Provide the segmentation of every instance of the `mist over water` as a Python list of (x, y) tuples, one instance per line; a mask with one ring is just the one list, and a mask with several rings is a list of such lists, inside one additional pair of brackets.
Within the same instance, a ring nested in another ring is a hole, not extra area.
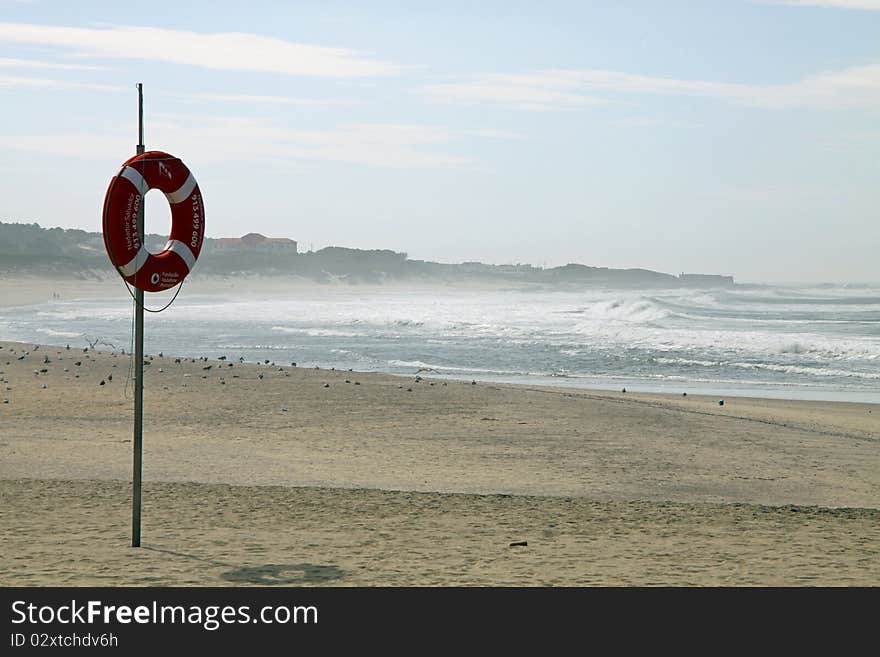
[[(168, 312), (146, 316), (146, 352), (156, 354), (240, 358), (288, 365), (411, 374), (422, 368), (431, 368), (430, 376), (639, 391), (685, 392), (880, 402), (880, 286), (777, 287), (756, 286), (721, 289), (535, 291), (428, 288), (315, 286), (293, 290), (288, 295), (232, 294), (223, 298), (184, 291)], [(97, 338), (129, 352), (131, 341), (132, 303), (122, 297), (111, 300), (68, 300), (0, 310), (0, 338), (80, 347)]]

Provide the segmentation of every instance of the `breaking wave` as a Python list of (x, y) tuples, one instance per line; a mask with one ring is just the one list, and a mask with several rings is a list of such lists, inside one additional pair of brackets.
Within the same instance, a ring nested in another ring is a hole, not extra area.
[[(836, 390), (874, 392), (880, 379), (880, 288), (802, 287), (742, 287), (726, 289), (614, 290), (434, 290), (430, 293), (390, 288), (366, 295), (358, 290), (316, 290), (296, 296), (227, 299), (183, 295), (169, 311), (149, 320), (146, 336), (148, 351), (215, 357), (225, 351), (248, 360), (276, 360), (338, 368), (359, 368), (402, 373), (428, 367), (448, 376), (518, 380), (530, 377), (557, 378), (584, 386), (625, 380), (660, 386), (684, 381), (705, 388), (718, 381), (770, 388), (822, 386)], [(95, 300), (4, 309), (0, 338), (63, 344), (83, 335), (99, 336), (108, 342), (128, 345), (131, 333), (131, 302), (124, 300)]]

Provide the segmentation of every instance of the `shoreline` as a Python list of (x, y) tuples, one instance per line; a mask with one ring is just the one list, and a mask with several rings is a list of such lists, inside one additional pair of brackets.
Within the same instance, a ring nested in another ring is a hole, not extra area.
[[(842, 388), (829, 385), (802, 383), (792, 384), (772, 382), (726, 380), (710, 381), (684, 379), (664, 385), (651, 378), (623, 377), (591, 377), (573, 375), (569, 377), (521, 375), (503, 375), (473, 373), (468, 375), (442, 374), (449, 380), (477, 380), (485, 383), (570, 388), (587, 391), (637, 389), (646, 394), (673, 394), (715, 395), (719, 397), (742, 397), (780, 400), (829, 401), (880, 404), (880, 393), (869, 387)], [(128, 303), (126, 290), (121, 279), (110, 274), (104, 279), (72, 280), (44, 277), (0, 277), (0, 315), (4, 308), (24, 307), (57, 301), (118, 298)], [(298, 290), (314, 291), (317, 283), (289, 278), (262, 277), (226, 279), (206, 276), (185, 282), (188, 293), (210, 297), (226, 295), (231, 292), (265, 298)], [(383, 286), (327, 284), (321, 287), (329, 292), (389, 290)], [(448, 291), (450, 287), (437, 284), (425, 285), (402, 285), (399, 289), (417, 289)], [(153, 295), (154, 305), (160, 306), (171, 300), (172, 292)], [(75, 337), (59, 337), (56, 344), (64, 345)], [(479, 286), (462, 289), (494, 289)], [(402, 373), (386, 372), (390, 375), (407, 376)], [(52, 338), (42, 335), (36, 342)], [(59, 294), (61, 299), (53, 299), (53, 294)]]

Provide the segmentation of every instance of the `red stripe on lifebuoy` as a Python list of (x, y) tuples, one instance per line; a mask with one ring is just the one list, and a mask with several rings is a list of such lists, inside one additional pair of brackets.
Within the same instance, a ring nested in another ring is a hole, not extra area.
[[(125, 280), (134, 286), (145, 291), (155, 292), (170, 288), (182, 281), (192, 268), (201, 251), (204, 234), (204, 204), (198, 184), (188, 168), (180, 159), (160, 151), (150, 151), (131, 158), (124, 163), (119, 172), (111, 181), (105, 196), (103, 211), (103, 234), (106, 249), (111, 261)], [(165, 248), (158, 254), (150, 254), (141, 242), (137, 230), (138, 213), (146, 192), (151, 189), (158, 189), (164, 193), (171, 207), (172, 227)]]

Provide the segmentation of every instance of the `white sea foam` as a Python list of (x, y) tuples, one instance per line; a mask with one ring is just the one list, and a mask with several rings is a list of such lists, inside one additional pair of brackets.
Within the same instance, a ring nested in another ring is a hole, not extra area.
[(709, 367), (720, 366), (725, 363), (721, 361), (713, 361), (682, 358), (677, 358), (657, 357), (654, 361), (664, 364), (687, 365), (696, 365), (704, 367)]
[(414, 360), (410, 361), (397, 359), (391, 359), (386, 362), (391, 366), (396, 367), (430, 368), (439, 369), (439, 367), (434, 365), (429, 364), (422, 361)]
[(827, 368), (822, 368), (791, 365), (782, 365), (770, 363), (759, 363), (735, 362), (730, 364), (731, 366), (744, 369), (765, 370), (782, 373), (824, 377), (835, 377), (854, 378), (874, 380), (880, 379), (880, 372), (864, 372)]
[(314, 337), (361, 337), (363, 333), (335, 329), (319, 328), (307, 328), (276, 326), (272, 326), (271, 330), (277, 332)]
[[(608, 298), (600, 298), (591, 303), (582, 305), (574, 309), (559, 309), (554, 312), (563, 317), (577, 318), (581, 326), (588, 326), (595, 322), (651, 323), (660, 321), (676, 314), (656, 299), (642, 295), (626, 296), (616, 295)], [(564, 319), (557, 323), (566, 323)]]
[(45, 335), (56, 337), (77, 338), (82, 337), (83, 333), (68, 331), (58, 330), (50, 328), (44, 328), (35, 328), (36, 332)]
[(386, 361), (390, 366), (395, 367), (430, 369), (435, 370), (440, 373), (448, 373), (452, 372), (465, 373), (477, 373), (497, 375), (516, 375), (520, 374), (537, 375), (548, 375), (548, 373), (538, 372), (525, 372), (469, 366), (459, 366), (427, 363), (422, 361), (410, 361), (395, 359), (391, 359)]
[[(428, 366), (450, 374), (495, 376), (590, 377), (680, 381), (759, 381), (767, 385), (800, 385), (821, 380), (832, 386), (871, 386), (880, 378), (880, 289), (813, 288), (735, 288), (720, 290), (622, 290), (538, 291), (433, 290), (429, 293), (377, 288), (366, 294), (357, 288), (309, 289), (288, 295), (227, 298), (183, 294), (169, 310), (148, 320), (147, 341), (158, 351), (212, 355), (219, 349), (233, 350), (248, 359), (268, 358), (351, 367), (355, 362), (390, 371)], [(0, 339), (65, 341), (84, 334), (127, 345), (131, 335), (131, 302), (123, 298), (51, 304), (6, 310), (0, 324)]]

